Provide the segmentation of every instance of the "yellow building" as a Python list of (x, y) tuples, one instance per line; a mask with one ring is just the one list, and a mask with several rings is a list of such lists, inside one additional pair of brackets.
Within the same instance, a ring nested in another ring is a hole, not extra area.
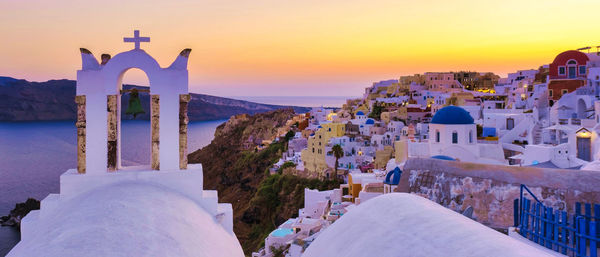
[(352, 202), (354, 202), (354, 199), (358, 197), (360, 192), (362, 189), (362, 185), (360, 179), (352, 179), (358, 174), (353, 173), (349, 173), (348, 176), (348, 195), (351, 196)]
[(387, 87), (386, 94), (386, 96), (393, 96), (397, 94), (398, 94), (399, 91), (401, 87), (402, 86), (398, 83), (392, 83), (391, 85)]
[(385, 146), (383, 150), (378, 150), (376, 151), (376, 155), (374, 163), (376, 169), (383, 169), (385, 170), (387, 163), (390, 159), (394, 157), (394, 147), (390, 146)]
[(340, 137), (344, 135), (345, 135), (345, 124), (343, 123), (338, 123), (335, 122), (331, 123), (327, 123), (321, 124), (322, 128), (319, 130), (323, 130), (324, 135), (329, 139), (329, 138), (336, 137)]
[(400, 84), (398, 90), (398, 94), (397, 92), (396, 96), (402, 96), (409, 95), (410, 91), (410, 84)]
[[(370, 187), (369, 190), (364, 190), (367, 192), (378, 192), (379, 190), (377, 184), (382, 181), (377, 179), (375, 173), (348, 173), (348, 194), (351, 198), (352, 202), (355, 202), (355, 199), (358, 198), (360, 193), (363, 189), (363, 184), (366, 187)], [(381, 183), (381, 192), (383, 192), (383, 186)]]
[(473, 100), (474, 98), (473, 94), (469, 92), (454, 92), (456, 93), (452, 93), (450, 98), (448, 98), (447, 103), (449, 105), (461, 106), (465, 105), (466, 100)]
[(411, 83), (415, 83), (421, 85), (422, 85), (425, 83), (426, 79), (424, 75), (420, 74), (414, 74), (416, 75), (402, 76), (399, 78), (400, 84), (405, 85), (410, 85)]
[(331, 133), (322, 128), (316, 131), (314, 135), (309, 137), (308, 140), (307, 148), (302, 150), (301, 154), (301, 158), (304, 165), (304, 169), (312, 175), (320, 178), (325, 176), (325, 171), (328, 167), (328, 166), (325, 160), (326, 155), (325, 148), (330, 138)]
[(346, 126), (342, 123), (324, 123), (313, 135), (308, 138), (307, 148), (301, 151), (301, 157), (305, 170), (319, 178), (325, 177), (325, 171), (328, 167), (325, 158), (327, 154), (326, 150), (326, 146), (332, 137), (340, 137), (345, 135)]
[(399, 141), (395, 141), (394, 144), (394, 157), (397, 164), (404, 162), (409, 159), (408, 158), (408, 142), (405, 140), (401, 140)]
[(428, 107), (430, 107), (435, 104), (435, 98), (427, 98), (426, 102)]
[(404, 106), (400, 106), (397, 111), (398, 115), (397, 117), (400, 119), (405, 120), (407, 120), (408, 116), (408, 108)]

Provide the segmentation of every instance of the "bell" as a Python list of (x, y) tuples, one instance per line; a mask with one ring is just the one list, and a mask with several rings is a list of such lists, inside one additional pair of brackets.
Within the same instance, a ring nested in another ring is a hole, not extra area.
[(145, 112), (141, 106), (141, 102), (139, 96), (138, 90), (134, 88), (135, 89), (132, 89), (129, 95), (128, 107), (126, 111), (127, 116), (128, 115), (133, 115), (134, 120), (138, 114), (144, 114)]

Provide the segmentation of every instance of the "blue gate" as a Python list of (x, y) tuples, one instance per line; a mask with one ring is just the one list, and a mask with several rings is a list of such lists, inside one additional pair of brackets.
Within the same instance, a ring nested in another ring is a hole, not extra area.
[[(575, 213), (571, 215), (565, 211), (557, 210), (545, 206), (525, 185), (521, 185), (521, 194), (519, 199), (515, 199), (514, 205), (515, 209), (514, 223), (522, 236), (536, 243), (545, 247), (569, 256), (584, 257), (597, 257), (600, 244), (600, 204), (587, 204), (576, 203), (575, 209)], [(527, 191), (529, 195), (533, 197), (533, 201), (523, 196), (523, 190)]]

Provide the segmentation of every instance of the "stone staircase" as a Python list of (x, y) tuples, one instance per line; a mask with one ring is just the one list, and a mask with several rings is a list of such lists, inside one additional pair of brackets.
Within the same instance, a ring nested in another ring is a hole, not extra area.
[(541, 122), (536, 122), (536, 123), (532, 129), (532, 144), (541, 144), (542, 142), (542, 127), (540, 123)]

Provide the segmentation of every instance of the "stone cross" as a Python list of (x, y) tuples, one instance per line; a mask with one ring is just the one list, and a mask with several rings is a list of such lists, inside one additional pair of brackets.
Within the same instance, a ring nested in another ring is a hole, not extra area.
[(125, 37), (123, 40), (125, 41), (123, 42), (134, 42), (135, 44), (135, 49), (140, 49), (140, 42), (150, 42), (150, 37), (140, 37), (139, 32), (139, 30), (134, 30), (134, 36), (133, 38), (129, 38)]

